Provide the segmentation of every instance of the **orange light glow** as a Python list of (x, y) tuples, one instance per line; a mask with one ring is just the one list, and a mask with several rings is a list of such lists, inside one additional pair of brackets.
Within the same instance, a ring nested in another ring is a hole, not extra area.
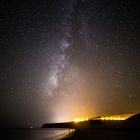
[(125, 118), (121, 117), (101, 117), (101, 120), (125, 120)]
[(124, 120), (128, 118), (134, 114), (122, 114), (124, 115), (120, 115), (108, 116), (99, 118), (99, 120), (119, 120), (117, 121), (121, 120)]
[(86, 117), (83, 117), (79, 118), (75, 118), (74, 121), (76, 123), (81, 122), (88, 121), (88, 118)]

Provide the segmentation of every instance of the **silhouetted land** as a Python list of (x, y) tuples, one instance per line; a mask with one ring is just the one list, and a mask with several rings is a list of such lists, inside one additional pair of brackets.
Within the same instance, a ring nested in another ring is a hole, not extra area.
[(45, 124), (41, 127), (44, 128), (71, 128), (75, 129), (75, 133), (72, 135), (64, 139), (68, 140), (67, 139), (73, 140), (78, 139), (82, 140), (86, 139), (90, 140), (91, 139), (106, 139), (121, 140), (128, 139), (126, 140), (136, 139), (140, 139), (140, 114), (137, 114), (125, 120), (120, 121), (112, 120), (114, 121), (108, 120), (109, 121), (97, 120), (91, 120), (83, 122), (77, 123), (72, 122), (62, 123), (57, 123)]
[(77, 129), (88, 128), (105, 129), (103, 128), (107, 129), (111, 128), (112, 129), (118, 129), (116, 128), (120, 129), (135, 128), (135, 129), (139, 128), (140, 130), (140, 114), (137, 114), (125, 120), (120, 120), (122, 121), (118, 120), (90, 120), (82, 122), (76, 123), (75, 122), (53, 123), (45, 124), (41, 127), (44, 128), (72, 128)]
[(88, 129), (77, 129), (74, 134), (63, 139), (66, 140), (139, 140), (140, 138), (140, 133), (139, 129), (90, 129), (86, 128)]

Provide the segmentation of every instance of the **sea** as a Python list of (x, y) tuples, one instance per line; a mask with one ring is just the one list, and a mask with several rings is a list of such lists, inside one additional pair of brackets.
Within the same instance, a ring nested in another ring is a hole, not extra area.
[(1, 130), (2, 135), (0, 136), (2, 136), (2, 140), (57, 140), (65, 138), (71, 135), (72, 135), (72, 133), (76, 130), (72, 129), (63, 129), (49, 128), (51, 129), (45, 128), (38, 129), (32, 128), (34, 129), (5, 129)]

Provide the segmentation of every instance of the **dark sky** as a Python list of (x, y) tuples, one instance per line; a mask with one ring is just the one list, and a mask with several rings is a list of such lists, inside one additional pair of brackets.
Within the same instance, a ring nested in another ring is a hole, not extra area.
[(24, 1), (16, 0), (13, 1), (3, 0), (0, 3), (0, 29), (1, 33), (0, 42), (0, 126), (5, 127), (27, 127), (31, 126), (40, 127), (44, 122), (63, 121), (67, 121), (76, 117), (85, 116), (108, 115), (122, 113), (136, 113), (140, 112), (140, 38), (140, 31), (139, 27), (140, 23), (139, 5), (138, 2), (131, 0), (22, 0)]

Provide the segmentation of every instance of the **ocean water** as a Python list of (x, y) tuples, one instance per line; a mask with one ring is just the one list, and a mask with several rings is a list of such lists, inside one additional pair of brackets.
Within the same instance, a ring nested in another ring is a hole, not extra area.
[[(74, 129), (51, 129), (43, 128), (41, 129), (4, 129), (0, 131), (0, 136), (0, 140), (59, 140), (63, 139), (68, 140), (140, 140), (140, 129), (102, 129), (79, 129), (75, 131)], [(76, 133), (73, 133), (74, 132)]]
[(11, 140), (58, 140), (66, 137), (72, 133), (73, 132), (75, 131), (72, 129), (47, 129), (43, 128), (41, 129), (7, 129), (1, 130), (2, 136), (2, 140), (8, 140), (6, 139)]

